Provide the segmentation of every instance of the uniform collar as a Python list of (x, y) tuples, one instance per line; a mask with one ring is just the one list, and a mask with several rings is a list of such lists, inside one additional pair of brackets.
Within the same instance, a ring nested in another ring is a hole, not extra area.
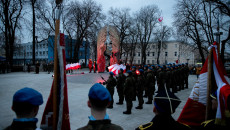
[(38, 122), (38, 119), (36, 118), (15, 118), (14, 121), (19, 122)]
[[(95, 121), (96, 120), (92, 115), (88, 117), (90, 119), (88, 120)], [(107, 113), (106, 114), (104, 118), (105, 119), (109, 119), (109, 117)]]

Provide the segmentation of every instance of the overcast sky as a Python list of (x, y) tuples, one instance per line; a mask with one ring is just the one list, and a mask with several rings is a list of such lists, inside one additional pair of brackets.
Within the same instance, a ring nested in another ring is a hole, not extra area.
[(123, 8), (127, 7), (130, 8), (132, 13), (138, 11), (140, 8), (145, 6), (154, 4), (157, 5), (162, 12), (163, 20), (163, 24), (165, 24), (171, 26), (172, 26), (173, 18), (172, 19), (173, 12), (174, 14), (173, 8), (176, 3), (176, 0), (97, 0), (95, 1), (102, 5), (103, 11), (103, 12), (107, 14), (108, 11), (111, 7), (116, 8)]

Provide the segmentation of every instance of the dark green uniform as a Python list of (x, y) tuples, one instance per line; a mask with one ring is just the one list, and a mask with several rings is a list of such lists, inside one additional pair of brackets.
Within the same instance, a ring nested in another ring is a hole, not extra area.
[(183, 91), (184, 87), (184, 69), (185, 68), (181, 67), (179, 69), (179, 77), (180, 77), (179, 81), (180, 85), (180, 89), (182, 89)]
[(103, 120), (96, 120), (94, 121), (90, 120), (87, 125), (83, 127), (78, 129), (79, 130), (123, 130), (123, 128), (117, 125), (111, 123), (111, 120), (107, 119)]
[(166, 73), (165, 71), (161, 71), (159, 74), (158, 83), (158, 91), (164, 90), (165, 81)]
[(171, 80), (172, 92), (175, 93), (177, 92), (176, 77), (176, 70), (174, 70), (176, 69), (172, 70), (171, 76)]
[(112, 76), (110, 75), (108, 80), (106, 82), (106, 87), (110, 93), (112, 100), (109, 107), (113, 107), (113, 101), (114, 103), (113, 98), (114, 92), (114, 88), (116, 85), (116, 79)]
[(124, 88), (124, 94), (126, 102), (127, 107), (127, 111), (130, 112), (131, 112), (132, 106), (133, 106), (132, 102), (133, 96), (134, 95), (133, 92), (134, 84), (134, 80), (132, 76), (128, 76), (125, 81)]
[(171, 87), (171, 76), (172, 74), (170, 70), (167, 70), (166, 75), (166, 79), (165, 77), (166, 81), (165, 79), (166, 83), (166, 87), (169, 91)]
[(119, 98), (119, 100), (118, 104), (123, 104), (124, 98), (124, 92), (123, 94), (124, 90), (124, 85), (126, 77), (123, 73), (119, 73), (117, 80), (117, 90)]
[(184, 67), (184, 71), (185, 75), (184, 73), (185, 76), (184, 81), (186, 86), (184, 87), (187, 88), (188, 88), (188, 83), (189, 71), (189, 67), (187, 65)]
[(133, 92), (133, 96), (132, 100), (135, 101), (136, 101), (136, 95), (137, 97), (136, 93), (137, 81), (138, 74), (137, 76), (136, 71), (137, 70), (133, 70), (132, 73), (132, 75), (134, 79), (134, 85)]
[(142, 109), (144, 101), (143, 98), (143, 94), (145, 81), (143, 73), (142, 75), (141, 73), (138, 77), (137, 81), (136, 90), (137, 95), (139, 103), (138, 107), (135, 108), (139, 109), (137, 108)]
[(210, 130), (212, 129), (215, 130), (213, 129), (218, 130), (229, 130), (230, 129), (230, 125), (229, 124), (225, 125), (224, 126), (215, 124), (215, 119), (210, 119), (212, 120), (209, 120), (202, 122), (200, 128), (198, 129), (203, 130)]
[(153, 74), (151, 73), (153, 72), (148, 72), (146, 79), (147, 93), (148, 99), (147, 104), (151, 104), (153, 99), (153, 97), (155, 90), (155, 78)]

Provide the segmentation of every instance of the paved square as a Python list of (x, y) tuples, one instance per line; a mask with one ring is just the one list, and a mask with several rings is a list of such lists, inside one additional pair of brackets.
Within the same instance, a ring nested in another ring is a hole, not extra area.
[[(0, 74), (0, 130), (6, 127), (12, 123), (12, 121), (16, 116), (11, 109), (12, 101), (13, 94), (18, 90), (24, 87), (30, 87), (35, 89), (42, 93), (44, 102), (40, 107), (37, 117), (39, 121), (37, 125), (39, 128), (41, 119), (50, 91), (53, 79), (51, 75), (46, 72), (41, 72), (38, 74), (22, 72), (15, 72), (11, 73), (5, 74)], [(88, 94), (89, 88), (96, 82), (102, 81), (100, 75), (107, 79), (109, 74), (107, 73), (88, 73), (88, 69), (84, 69), (80, 71), (74, 71), (74, 74), (67, 74), (68, 97), (69, 103), (70, 119), (71, 129), (76, 129), (85, 125), (88, 123), (88, 116), (90, 116), (90, 110), (87, 106)], [(152, 104), (144, 104), (142, 110), (137, 110), (134, 108), (138, 105), (138, 101), (134, 101), (133, 104), (132, 115), (124, 115), (123, 113), (126, 109), (126, 104), (120, 105), (114, 104), (114, 109), (108, 109), (107, 111), (113, 123), (117, 124), (121, 126), (127, 130), (133, 129), (137, 127), (141, 124), (151, 121), (154, 116)], [(174, 119), (177, 119), (182, 109), (185, 104), (190, 93), (192, 88), (196, 81), (196, 75), (189, 75), (189, 89), (182, 90), (176, 94), (182, 101), (176, 111), (173, 115)], [(118, 100), (118, 95), (115, 90), (114, 99), (115, 104)], [(80, 72), (85, 72), (85, 74), (80, 74)], [(144, 97), (145, 102), (148, 100)]]

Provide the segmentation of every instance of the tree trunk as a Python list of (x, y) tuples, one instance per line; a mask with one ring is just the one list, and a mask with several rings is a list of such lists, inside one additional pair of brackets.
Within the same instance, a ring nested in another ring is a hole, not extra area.
[(161, 41), (158, 41), (158, 45), (157, 48), (158, 46), (157, 57), (157, 64), (159, 64), (159, 60), (161, 47)]
[(33, 19), (32, 23), (33, 21), (32, 25), (33, 23), (32, 27), (33, 25), (33, 52), (32, 50), (33, 54), (32, 61), (33, 61), (33, 65), (35, 65), (35, 6), (34, 8), (35, 4), (35, 0), (30, 1), (32, 2), (32, 18), (33, 16), (32, 20)]

